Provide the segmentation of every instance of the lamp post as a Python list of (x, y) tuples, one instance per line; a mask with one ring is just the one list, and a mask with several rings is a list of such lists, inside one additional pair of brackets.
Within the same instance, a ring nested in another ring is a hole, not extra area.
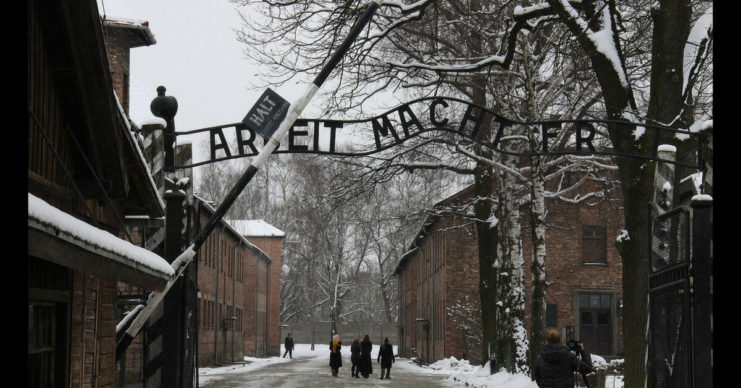
[[(163, 386), (191, 387), (192, 383), (191, 375), (194, 365), (194, 342), (185, 340), (193, 337), (194, 333), (186, 333), (193, 325), (185, 320), (192, 317), (195, 309), (192, 300), (195, 295), (195, 289), (188, 290), (186, 278), (194, 278), (195, 268), (191, 267), (186, 270), (185, 276), (180, 277), (173, 286), (173, 290), (165, 297), (162, 324), (168, 330), (162, 330), (163, 344), (168, 351), (163, 352), (161, 382)], [(185, 245), (183, 233), (183, 221), (184, 215), (183, 202), (186, 198), (185, 194), (178, 190), (166, 189), (164, 196), (166, 204), (165, 239), (165, 252), (164, 257), (170, 264), (180, 255)], [(166, 90), (165, 86), (158, 86), (157, 95), (150, 104), (150, 110), (154, 116), (164, 119), (166, 123), (164, 130), (164, 170), (166, 178), (174, 179), (175, 139), (175, 123), (174, 118), (178, 110), (178, 103), (175, 97), (165, 95)]]
[[(172, 263), (175, 274), (161, 291), (151, 293), (147, 303), (125, 329), (117, 332), (116, 358), (121, 358), (135, 337), (168, 293), (174, 286), (182, 273), (187, 269), (201, 246), (215, 227), (219, 223), (238, 196), (278, 146), (300, 114), (347, 52), (352, 44), (380, 5), (383, 0), (373, 0), (358, 19), (341, 45), (332, 55), (312, 82), (294, 103), (290, 104), (287, 113), (269, 139), (264, 148), (260, 151), (222, 201), (214, 211), (211, 217), (193, 239), (189, 247), (178, 256)], [(164, 110), (160, 110), (160, 105), (150, 106), (155, 112), (166, 120), (169, 112), (174, 117), (178, 105), (171, 100), (159, 100), (166, 101)], [(158, 87), (158, 97), (166, 98), (164, 86), (161, 91)], [(175, 142), (166, 139), (166, 151)], [(167, 128), (174, 136), (174, 122)], [(174, 166), (174, 154), (173, 163), (168, 166)]]
[(175, 128), (174, 117), (178, 109), (178, 105), (177, 101), (174, 97), (165, 95), (166, 89), (164, 86), (159, 86), (157, 89), (158, 96), (150, 103), (150, 109), (154, 116), (162, 118), (166, 121), (166, 128), (164, 129), (165, 167), (164, 165), (165, 172), (170, 173), (174, 172), (174, 158)]

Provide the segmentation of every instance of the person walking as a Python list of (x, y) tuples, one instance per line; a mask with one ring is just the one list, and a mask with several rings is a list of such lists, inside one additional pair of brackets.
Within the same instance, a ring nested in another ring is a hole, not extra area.
[(352, 377), (359, 378), (359, 373), (360, 371), (359, 364), (361, 349), (360, 341), (359, 337), (355, 337), (351, 345), (351, 360), (352, 364), (351, 373)]
[(289, 333), (285, 339), (284, 343), (285, 351), (282, 357), (283, 358), (285, 358), (286, 354), (288, 354), (291, 360), (292, 358), (292, 351), (294, 347), (294, 343), (291, 332)]
[(393, 352), (393, 348), (389, 341), (387, 337), (386, 337), (383, 344), (380, 346), (379, 353), (376, 361), (381, 363), (381, 379), (384, 379), (384, 369), (385, 371), (385, 378), (390, 380), (390, 373), (391, 365), (395, 362), (395, 358)]
[(366, 334), (363, 340), (360, 344), (361, 350), (359, 362), (360, 373), (363, 377), (367, 379), (372, 373), (372, 365), (371, 356), (372, 344), (370, 340), (368, 335)]
[(334, 335), (329, 347), (331, 351), (330, 356), (330, 365), (332, 372), (332, 376), (337, 377), (338, 375), (338, 370), (342, 365), (341, 355), (340, 351), (341, 347), (341, 343), (340, 338), (338, 334), (334, 334)]
[[(546, 336), (547, 341), (540, 353), (537, 359), (532, 378), (540, 388), (570, 388), (574, 386), (574, 377), (573, 372), (577, 371), (583, 375), (592, 371), (592, 365), (591, 356), (589, 352), (585, 350), (581, 342), (575, 343), (572, 352), (569, 347), (563, 344), (561, 335), (559, 331), (554, 329), (549, 329)], [(577, 357), (577, 354), (581, 354), (581, 358)]]

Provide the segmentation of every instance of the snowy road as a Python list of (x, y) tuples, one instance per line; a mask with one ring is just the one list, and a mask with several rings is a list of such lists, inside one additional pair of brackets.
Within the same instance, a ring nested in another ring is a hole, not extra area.
[[(206, 388), (281, 387), (286, 388), (317, 387), (393, 387), (422, 388), (450, 387), (487, 388), (537, 388), (537, 384), (524, 374), (510, 374), (503, 371), (490, 375), (488, 366), (472, 366), (466, 360), (444, 359), (431, 365), (419, 367), (408, 359), (397, 359), (391, 370), (391, 380), (380, 380), (380, 365), (375, 362), (379, 345), (374, 345), (372, 353), (374, 375), (367, 378), (350, 378), (349, 346), (344, 346), (342, 354), (343, 364), (338, 378), (332, 377), (329, 365), (329, 351), (326, 345), (317, 344), (314, 351), (306, 344), (297, 344), (292, 359), (278, 357), (262, 358), (245, 358), (245, 363), (199, 369), (199, 386)], [(623, 388), (622, 376), (611, 376), (605, 383), (605, 388)], [(603, 359), (593, 355), (593, 362)]]
[(366, 379), (350, 377), (351, 364), (349, 358), (349, 354), (343, 354), (343, 364), (338, 377), (332, 377), (329, 365), (328, 351), (321, 351), (317, 345), (316, 351), (296, 351), (292, 360), (275, 357), (264, 361), (262, 365), (255, 363), (238, 366), (227, 366), (219, 368), (202, 368), (199, 377), (199, 387), (210, 388), (282, 387), (286, 388), (303, 387), (365, 387), (378, 386), (419, 388), (450, 387), (445, 381), (447, 375), (430, 374), (426, 373), (407, 359), (399, 359), (392, 367), (390, 380), (380, 379), (380, 365), (374, 361), (373, 366), (374, 374)]

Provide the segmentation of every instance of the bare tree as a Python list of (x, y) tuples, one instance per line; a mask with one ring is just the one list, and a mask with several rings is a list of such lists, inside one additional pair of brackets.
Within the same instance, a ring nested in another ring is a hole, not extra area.
[[(570, 51), (580, 55), (572, 61), (575, 75), (587, 81), (593, 77), (598, 86), (600, 109), (588, 110), (588, 103), (578, 113), (618, 121), (643, 122), (688, 129), (697, 120), (713, 116), (706, 108), (712, 101), (712, 28), (706, 29), (695, 45), (689, 64), (685, 63), (686, 44), (692, 26), (711, 5), (707, 2), (671, 0), (648, 3), (641, 1), (623, 2), (593, 0), (570, 3), (564, 0), (549, 0), (526, 7), (516, 7), (514, 2), (445, 1), (421, 0), (408, 4), (395, 1), (385, 2), (380, 15), (358, 41), (338, 73), (337, 86), (328, 93), (327, 111), (345, 111), (359, 107), (381, 88), (413, 90), (420, 95), (456, 91), (481, 106), (497, 105), (498, 101), (490, 99), (504, 87), (496, 78), (513, 72), (525, 43), (519, 39), (537, 28), (547, 25), (560, 27), (571, 44)], [(647, 257), (648, 217), (646, 204), (653, 196), (654, 162), (619, 156), (616, 161), (625, 203), (625, 227), (630, 238), (619, 245), (623, 259), (624, 298), (629, 307), (623, 320), (626, 352), (626, 385), (641, 385), (645, 380), (645, 330), (647, 319), (647, 269), (642, 260)], [(310, 70), (322, 63), (337, 40), (325, 38), (338, 36), (355, 16), (354, 2), (305, 1), (280, 3), (264, 8), (272, 13), (267, 25), (259, 27), (269, 38), (241, 35), (251, 52), (268, 54), (260, 58), (290, 72)], [(501, 268), (491, 268), (497, 257), (497, 250), (507, 246), (486, 222), (478, 223), (484, 343), (493, 339), (486, 333), (498, 333), (496, 311), (486, 311), (499, 296), (497, 288)], [(497, 161), (491, 154), (474, 147), (470, 156), (476, 163), (465, 168), (473, 171), (477, 201), (474, 209), (479, 220), (491, 222), (496, 199), (491, 196), (497, 183), (491, 161)], [(641, 126), (627, 134), (623, 125), (609, 124), (606, 131), (613, 147), (624, 149), (650, 149), (656, 145), (656, 136)], [(659, 141), (678, 145), (679, 159), (694, 158), (695, 145), (674, 136)], [(484, 123), (476, 137), (484, 139), (492, 134), (491, 123)], [(286, 41), (291, 42), (280, 55), (264, 50)], [(497, 162), (497, 169), (508, 170), (515, 164), (505, 159)], [(509, 216), (516, 214), (515, 206), (499, 203)], [(549, 113), (570, 101), (564, 97)], [(506, 250), (516, 252), (516, 246), (509, 246)], [(586, 90), (577, 88), (575, 97)], [(514, 242), (514, 234), (507, 237)]]

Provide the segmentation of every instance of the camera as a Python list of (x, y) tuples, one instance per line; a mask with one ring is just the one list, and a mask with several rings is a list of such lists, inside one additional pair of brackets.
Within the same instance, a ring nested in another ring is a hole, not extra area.
[(578, 345), (582, 343), (582, 341), (574, 340), (575, 339), (571, 339), (567, 341), (567, 347), (568, 347), (570, 351), (579, 352), (581, 351), (581, 349)]

